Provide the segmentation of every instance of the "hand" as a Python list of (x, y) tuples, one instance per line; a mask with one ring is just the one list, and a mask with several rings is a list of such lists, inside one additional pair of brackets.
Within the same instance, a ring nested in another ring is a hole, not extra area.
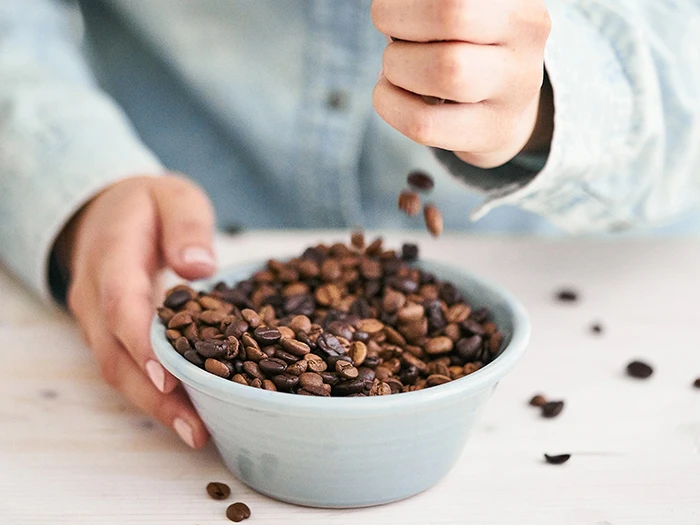
[[(396, 40), (388, 44), (383, 56), (383, 70), (374, 92), (374, 106), (379, 115), (394, 128), (418, 143), (452, 151), (465, 162), (484, 168), (499, 166), (509, 161), (527, 146), (529, 151), (551, 143), (553, 109), (550, 90), (542, 90), (544, 71), (543, 59), (545, 45), (550, 29), (550, 20), (543, 0), (374, 0), (372, 6), (373, 21), (378, 30)], [(422, 95), (447, 101), (443, 104), (427, 104)]]
[(70, 268), (72, 278), (68, 294), (68, 305), (78, 322), (87, 343), (98, 361), (103, 379), (136, 406), (176, 431), (190, 447), (202, 447), (207, 439), (207, 431), (177, 380), (159, 364), (149, 343), (150, 324), (154, 313), (154, 279), (158, 271), (167, 264), (185, 279), (195, 279), (210, 275), (215, 268), (212, 246), (214, 216), (209, 200), (202, 191), (184, 178), (173, 176), (159, 177), (135, 177), (113, 185), (89, 202), (62, 233), (56, 247), (59, 259)]

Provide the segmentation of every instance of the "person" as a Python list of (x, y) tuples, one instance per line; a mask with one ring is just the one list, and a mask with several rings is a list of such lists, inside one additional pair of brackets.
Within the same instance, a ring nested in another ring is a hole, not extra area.
[[(696, 0), (549, 0), (430, 0), (280, 1), (92, 0), (80, 6), (68, 0), (4, 0), (0, 7), (0, 249), (5, 265), (45, 298), (66, 299), (108, 383), (142, 410), (175, 430), (190, 447), (203, 446), (207, 432), (176, 380), (157, 363), (148, 340), (155, 273), (166, 265), (187, 280), (212, 275), (216, 265), (212, 244), (216, 210), (219, 228), (324, 227), (417, 228), (421, 222), (396, 212), (396, 200), (410, 169), (431, 172), (437, 181), (433, 197), (444, 213), (446, 228), (477, 232), (580, 233), (630, 230), (653, 233), (665, 224), (690, 225), (679, 218), (697, 205), (700, 186), (700, 3)], [(83, 31), (90, 45), (85, 55), (80, 51)]]

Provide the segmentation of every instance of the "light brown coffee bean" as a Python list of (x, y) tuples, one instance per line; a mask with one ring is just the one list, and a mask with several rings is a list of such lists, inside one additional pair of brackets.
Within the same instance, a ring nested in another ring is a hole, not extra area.
[(446, 336), (439, 336), (428, 340), (424, 347), (425, 352), (430, 355), (436, 355), (448, 353), (453, 349), (454, 345), (453, 340)]
[(306, 388), (311, 385), (319, 386), (323, 384), (323, 378), (319, 374), (311, 372), (305, 372), (299, 376), (299, 384), (302, 388)]
[(290, 328), (296, 333), (309, 333), (311, 330), (311, 321), (307, 316), (303, 315), (297, 315), (291, 320), (290, 324)]
[(241, 336), (241, 342), (246, 348), (249, 347), (253, 347), (259, 349), (260, 349), (260, 346), (256, 339), (254, 338), (252, 334), (251, 334), (247, 332)]
[(404, 352), (401, 357), (402, 361), (407, 365), (416, 367), (421, 373), (428, 373), (428, 365), (421, 359), (409, 352)]
[(190, 300), (184, 305), (181, 311), (187, 311), (193, 314), (199, 313), (203, 310), (202, 306), (195, 300)]
[(215, 298), (210, 296), (205, 295), (199, 297), (198, 301), (204, 310), (221, 310), (225, 309), (225, 303)]
[(304, 360), (305, 359), (301, 359), (293, 363), (288, 365), (286, 372), (291, 375), (298, 376), (302, 374), (307, 371), (308, 365), (308, 361)]
[(405, 305), (406, 301), (405, 295), (397, 291), (390, 288), (387, 288), (382, 301), (382, 307), (385, 312), (389, 313), (393, 313), (397, 311)]
[(297, 269), (299, 272), (300, 276), (306, 279), (312, 279), (317, 277), (320, 273), (320, 269), (317, 263), (312, 260), (308, 259), (301, 259), (297, 264)]
[(186, 337), (182, 336), (175, 339), (174, 346), (179, 353), (184, 355), (185, 352), (192, 349), (190, 344)]
[(383, 239), (380, 237), (378, 237), (368, 245), (365, 250), (365, 254), (369, 256), (377, 256), (382, 253), (383, 249)]
[(420, 211), (421, 205), (420, 198), (418, 194), (409, 190), (405, 190), (400, 193), (398, 200), (398, 208), (408, 216), (413, 216), (417, 215)]
[(262, 383), (262, 387), (264, 390), (273, 391), (277, 391), (277, 387), (275, 385), (271, 380), (267, 379), (264, 379)]
[(435, 386), (447, 383), (451, 381), (451, 378), (447, 375), (438, 374), (434, 374), (429, 376), (426, 380), (426, 386), (429, 387)]
[(490, 335), (488, 345), (489, 350), (491, 354), (495, 355), (499, 352), (502, 340), (502, 334), (497, 331)]
[(420, 320), (425, 314), (424, 307), (420, 304), (409, 304), (398, 310), (397, 315), (397, 321), (402, 324), (406, 324), (414, 322)]
[(346, 379), (353, 379), (358, 377), (359, 373), (357, 369), (352, 363), (345, 361), (340, 360), (336, 362), (335, 369), (338, 374), (342, 377)]
[(258, 327), (262, 324), (262, 319), (257, 312), (251, 309), (246, 308), (241, 311), (241, 316), (242, 314), (244, 320), (249, 324), (250, 328), (254, 329)]
[(280, 341), (281, 346), (288, 352), (298, 357), (302, 357), (306, 355), (310, 352), (310, 347), (305, 343), (296, 339), (285, 338), (283, 337)]
[(464, 371), (462, 366), (455, 365), (449, 367), (449, 376), (454, 380), (464, 376)]
[(384, 329), (384, 333), (388, 342), (394, 345), (397, 345), (402, 347), (406, 345), (406, 341), (404, 337), (397, 330), (387, 324)]
[(317, 288), (314, 294), (316, 301), (320, 304), (324, 306), (332, 306), (338, 303), (342, 299), (342, 294), (339, 288), (334, 284), (330, 283), (321, 286)]
[(257, 362), (251, 361), (245, 361), (243, 364), (243, 369), (250, 377), (261, 379), (259, 380), (265, 379), (264, 375), (261, 370)]
[(450, 338), (453, 342), (457, 342), (461, 337), (461, 329), (457, 323), (449, 323), (443, 330), (445, 336)]
[(478, 370), (483, 366), (480, 362), (469, 362), (471, 363), (466, 363), (463, 368), (464, 374), (468, 375)]
[(340, 279), (342, 275), (342, 269), (338, 261), (334, 259), (325, 259), (321, 265), (320, 272), (321, 279), (326, 282), (331, 282), (336, 281)]
[(250, 361), (257, 363), (262, 360), (268, 358), (267, 354), (262, 351), (259, 347), (249, 346), (245, 348), (246, 358)]
[(211, 326), (205, 326), (200, 329), (199, 334), (201, 338), (205, 340), (214, 339), (224, 339), (224, 336), (217, 327)]
[(359, 367), (365, 360), (368, 352), (367, 347), (363, 342), (359, 341), (353, 341), (350, 345), (347, 355), (351, 358), (354, 365)]
[(392, 392), (391, 388), (386, 382), (375, 379), (370, 389), (369, 396), (377, 396), (390, 395)]
[(356, 231), (351, 233), (351, 244), (353, 248), (360, 251), (364, 249), (365, 245), (365, 239), (363, 231)]
[(254, 388), (262, 388), (262, 380), (259, 378), (255, 378), (250, 381), (249, 386), (253, 387)]
[(177, 313), (172, 317), (168, 323), (168, 329), (176, 329), (184, 327), (192, 323), (193, 319), (191, 312), (182, 311)]
[(369, 318), (360, 320), (358, 324), (358, 330), (365, 332), (371, 335), (375, 334), (381, 331), (384, 327), (383, 323), (377, 319)]
[(220, 377), (228, 379), (232, 375), (233, 369), (229, 363), (225, 362), (212, 358), (207, 358), (204, 364), (205, 370), (211, 373)]
[(435, 237), (440, 236), (443, 230), (443, 220), (440, 212), (434, 204), (426, 204), (424, 208), (424, 218), (426, 226), (430, 234)]
[(309, 294), (310, 290), (309, 286), (305, 283), (301, 282), (294, 282), (296, 283), (291, 283), (283, 288), (282, 292), (282, 296), (287, 297), (297, 295), (304, 295)]
[(176, 312), (170, 308), (164, 307), (159, 307), (157, 311), (159, 319), (167, 326), (169, 322), (175, 314)]
[(319, 356), (315, 354), (308, 354), (304, 356), (304, 360), (308, 363), (308, 369), (314, 372), (318, 373), (326, 371), (327, 367), (327, 363)]
[(175, 341), (181, 337), (182, 335), (180, 331), (173, 329), (168, 329), (165, 334), (167, 339), (171, 341)]
[(248, 383), (245, 377), (241, 374), (236, 374), (232, 377), (232, 381), (243, 385), (248, 386)]
[(360, 263), (360, 273), (362, 277), (368, 280), (376, 280), (381, 278), (383, 274), (381, 263), (378, 261), (366, 258), (363, 258)]
[(457, 303), (448, 308), (445, 318), (448, 323), (460, 323), (467, 319), (471, 313), (471, 308), (467, 304), (463, 303)]
[(376, 378), (382, 381), (383, 381), (392, 376), (393, 374), (391, 370), (386, 366), (383, 364), (381, 365), (380, 365), (375, 368), (375, 372)]
[(280, 325), (277, 328), (280, 333), (282, 337), (291, 338), (291, 339), (295, 338), (295, 332), (289, 327)]

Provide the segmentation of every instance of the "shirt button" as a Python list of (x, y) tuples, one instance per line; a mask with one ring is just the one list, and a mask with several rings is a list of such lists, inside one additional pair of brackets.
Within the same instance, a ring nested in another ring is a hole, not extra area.
[(337, 111), (341, 111), (346, 109), (348, 105), (348, 100), (349, 98), (347, 92), (342, 90), (334, 90), (329, 93), (327, 100), (327, 106), (332, 109)]

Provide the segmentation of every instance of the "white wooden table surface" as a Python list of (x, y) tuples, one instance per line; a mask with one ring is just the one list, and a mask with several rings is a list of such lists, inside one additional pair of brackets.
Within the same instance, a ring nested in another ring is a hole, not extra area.
[[(233, 500), (247, 501), (253, 512), (250, 524), (375, 524), (700, 525), (700, 391), (690, 385), (700, 374), (700, 242), (690, 240), (602, 242), (478, 238), (447, 235), (438, 241), (418, 236), (423, 254), (464, 266), (505, 285), (521, 298), (532, 316), (533, 334), (530, 350), (518, 368), (500, 384), (457, 467), (438, 486), (409, 500), (376, 508), (337, 511), (300, 508), (262, 497), (236, 481), (223, 467), (214, 449), (190, 451), (173, 434), (134, 410), (99, 380), (97, 369), (68, 317), (38, 304), (7, 275), (0, 273), (0, 524), (60, 523), (121, 524), (129, 523), (206, 524), (225, 523), (225, 502), (210, 501), (203, 489), (208, 481), (221, 480), (232, 485)], [(223, 263), (295, 252), (317, 240), (346, 240), (343, 233), (272, 234), (220, 240), (220, 258)], [(565, 410), (558, 419), (544, 420), (526, 402), (538, 391), (567, 402)], [(646, 382), (625, 377), (625, 364), (636, 357), (653, 363), (656, 373)], [(564, 284), (580, 290), (581, 301), (569, 305), (553, 301), (553, 292)], [(570, 462), (558, 467), (542, 463), (542, 453), (573, 453)], [(606, 328), (602, 336), (593, 336), (587, 328), (596, 320)], [(402, 236), (388, 235), (386, 240), (398, 243)]]

